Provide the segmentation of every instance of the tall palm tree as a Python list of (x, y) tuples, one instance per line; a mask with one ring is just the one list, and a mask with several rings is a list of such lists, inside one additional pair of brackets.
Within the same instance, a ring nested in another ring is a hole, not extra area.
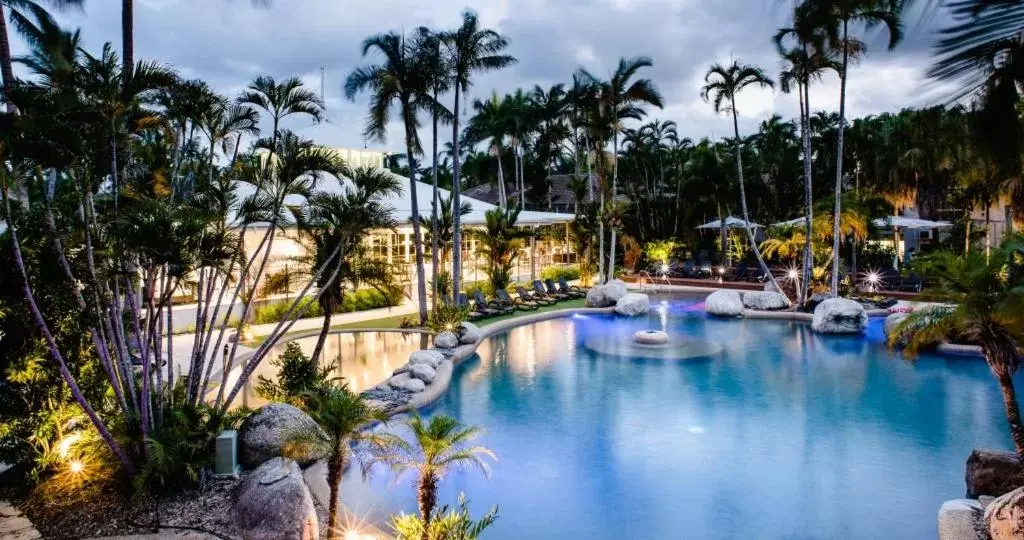
[[(618, 137), (622, 120), (630, 118), (639, 118), (643, 114), (641, 106), (647, 104), (661, 108), (663, 104), (662, 97), (655, 87), (652, 80), (644, 78), (634, 79), (641, 68), (653, 66), (653, 61), (645, 56), (628, 59), (622, 58), (608, 81), (599, 83), (597, 78), (582, 69), (581, 73), (585, 79), (597, 83), (600, 90), (600, 105), (606, 109), (611, 118), (613, 143), (612, 168), (611, 205), (615, 205), (617, 194), (618, 164)], [(613, 227), (609, 247), (609, 262), (606, 280), (614, 277), (616, 241), (616, 231)]]
[[(453, 194), (455, 207), (461, 207), (460, 193), (461, 189), (460, 130), (459, 120), (460, 102), (461, 94), (467, 93), (472, 84), (472, 78), (475, 74), (503, 68), (514, 64), (517, 60), (513, 57), (502, 53), (508, 46), (508, 40), (493, 30), (480, 28), (478, 17), (474, 12), (467, 10), (463, 12), (462, 24), (456, 29), (443, 34), (451, 62), (451, 74), (454, 91), (454, 99), (452, 128), (453, 156)], [(460, 286), (462, 262), (461, 245), (462, 233), (461, 218), (456, 214), (453, 237), (454, 250), (452, 276), (453, 291), (458, 291)]]
[[(834, 199), (834, 208), (833, 253), (838, 255), (840, 240), (840, 223), (842, 191), (845, 119), (846, 113), (846, 92), (848, 77), (848, 68), (851, 57), (855, 59), (863, 53), (863, 44), (857, 40), (851, 39), (849, 33), (850, 23), (862, 24), (868, 28), (881, 25), (885, 27), (889, 35), (888, 49), (893, 50), (902, 38), (900, 16), (903, 0), (845, 0), (822, 2), (822, 0), (809, 0), (813, 2), (821, 2), (824, 13), (822, 24), (826, 25), (828, 35), (832, 38), (832, 48), (841, 50), (841, 56), (839, 73), (840, 83), (840, 95), (836, 159), (836, 175)], [(831, 294), (837, 297), (839, 278), (839, 256), (833, 257), (831, 283)]]
[(480, 428), (473, 426), (464, 426), (455, 418), (443, 415), (434, 416), (427, 423), (416, 413), (405, 423), (411, 432), (411, 441), (392, 434), (388, 435), (387, 443), (377, 459), (391, 467), (398, 475), (411, 470), (417, 472), (417, 500), (425, 531), (429, 530), (437, 502), (438, 483), (452, 470), (474, 467), (485, 475), (489, 476), (489, 467), (484, 457), (496, 459), (495, 454), (487, 447), (471, 444), (483, 433)]
[(381, 447), (391, 442), (392, 438), (367, 428), (376, 422), (387, 423), (389, 414), (372, 406), (362, 395), (353, 392), (345, 385), (319, 390), (309, 394), (303, 402), (305, 410), (321, 429), (312, 430), (308, 433), (299, 433), (291, 443), (298, 448), (312, 444), (327, 449), (327, 477), (329, 492), (327, 537), (332, 540), (342, 538), (343, 533), (339, 524), (340, 486), (345, 466), (354, 459), (360, 460), (365, 473), (374, 460), (370, 457), (373, 448)]
[(772, 284), (779, 293), (783, 292), (776, 279), (767, 266), (762, 256), (751, 227), (746, 198), (742, 156), (743, 143), (738, 130), (738, 113), (735, 99), (737, 94), (747, 87), (753, 85), (770, 88), (774, 87), (774, 83), (759, 67), (751, 65), (741, 65), (735, 60), (728, 67), (717, 64), (711, 66), (705, 76), (705, 85), (702, 89), (701, 96), (706, 101), (712, 101), (715, 112), (728, 111), (732, 115), (734, 130), (734, 138), (738, 182), (742, 212), (748, 239), (762, 272), (768, 276)]
[[(446, 265), (450, 261), (454, 229), (453, 196), (449, 195), (449, 197), (440, 197), (438, 201), (439, 207), (436, 211), (437, 216), (436, 230), (431, 234), (436, 234), (437, 247), (436, 256), (442, 266)], [(472, 207), (468, 201), (464, 201), (458, 211), (459, 216), (463, 217), (471, 213)], [(421, 221), (425, 227), (427, 224), (425, 219), (421, 216)], [(446, 271), (442, 269), (442, 274)]]
[(504, 176), (502, 150), (505, 144), (505, 140), (510, 134), (512, 128), (509, 121), (510, 116), (506, 99), (501, 97), (495, 92), (488, 101), (474, 100), (473, 107), (475, 113), (470, 119), (465, 132), (467, 141), (474, 143), (488, 141), (488, 151), (497, 160), (499, 205), (502, 209), (507, 207), (506, 183)]
[(50, 19), (43, 6), (45, 3), (62, 10), (71, 7), (81, 7), (85, 0), (0, 0), (0, 76), (3, 80), (3, 89), (6, 96), (10, 94), (14, 80), (9, 34), (7, 23), (8, 13), (17, 28), (30, 20), (26, 13), (31, 12), (36, 19)]
[(924, 293), (927, 300), (939, 302), (936, 307), (914, 310), (889, 335), (890, 346), (906, 343), (905, 352), (912, 357), (924, 346), (947, 340), (954, 333), (981, 347), (982, 353), (1002, 391), (1006, 416), (1017, 455), (1024, 460), (1024, 429), (1012, 376), (1020, 365), (1020, 344), (1024, 343), (1024, 282), (1020, 264), (1021, 246), (1019, 235), (1015, 243), (1011, 242), (996, 250), (988, 257), (978, 252), (969, 252), (961, 256), (943, 251), (923, 262), (923, 272), (936, 281)]
[(362, 43), (362, 53), (364, 57), (374, 49), (383, 57), (383, 63), (358, 68), (349, 75), (345, 84), (345, 96), (352, 101), (360, 91), (368, 90), (372, 93), (369, 113), (366, 124), (365, 133), (379, 141), (384, 141), (392, 107), (397, 107), (405, 129), (406, 158), (409, 165), (409, 197), (414, 241), (420, 323), (425, 324), (427, 320), (427, 302), (423, 250), (415, 175), (416, 167), (416, 156), (422, 153), (418, 132), (419, 123), (417, 114), (422, 107), (422, 97), (429, 92), (431, 83), (417, 65), (415, 51), (399, 33), (392, 32), (369, 37)]
[(255, 78), (237, 98), (237, 103), (255, 107), (264, 111), (269, 115), (272, 124), (271, 141), (267, 147), (272, 151), (276, 148), (279, 137), (281, 123), (284, 118), (294, 115), (307, 115), (317, 122), (322, 120), (324, 112), (324, 105), (317, 94), (305, 87), (301, 80), (297, 77), (292, 77), (279, 82), (270, 76), (265, 75)]

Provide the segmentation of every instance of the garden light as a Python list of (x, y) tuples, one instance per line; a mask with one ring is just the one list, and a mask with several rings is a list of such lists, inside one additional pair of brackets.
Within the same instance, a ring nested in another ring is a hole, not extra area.
[(69, 462), (69, 469), (71, 473), (78, 474), (82, 473), (84, 469), (84, 465), (82, 461), (76, 459)]
[(875, 292), (878, 286), (881, 282), (881, 274), (873, 270), (868, 272), (866, 276), (865, 281), (869, 288), (871, 292)]
[(792, 268), (787, 271), (787, 278), (791, 280), (796, 280), (799, 275), (799, 274), (795, 268)]

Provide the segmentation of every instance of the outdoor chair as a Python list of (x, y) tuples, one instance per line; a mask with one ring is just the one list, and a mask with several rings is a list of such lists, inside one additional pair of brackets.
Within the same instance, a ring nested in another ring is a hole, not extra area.
[(561, 294), (556, 291), (548, 291), (540, 280), (533, 280), (533, 287), (535, 294), (551, 298), (557, 301), (569, 299), (568, 295)]
[(678, 275), (685, 278), (694, 278), (698, 276), (695, 263), (692, 259), (689, 259), (684, 262), (682, 266), (678, 271)]
[(581, 297), (585, 297), (588, 291), (578, 286), (569, 285), (565, 277), (563, 276), (558, 278), (559, 289), (563, 292), (567, 292), (571, 291), (580, 294)]
[(907, 278), (902, 280), (900, 286), (900, 291), (907, 292), (920, 292), (923, 287), (923, 281), (919, 275), (912, 273), (907, 276)]
[(489, 315), (483, 312), (482, 312), (470, 305), (467, 295), (464, 293), (458, 293), (456, 296), (456, 306), (462, 308), (469, 310), (468, 314), (469, 320), (479, 320)]
[(902, 285), (902, 280), (897, 270), (893, 268), (886, 268), (880, 272), (879, 276), (881, 288), (887, 290), (900, 290)]
[(551, 279), (546, 279), (544, 282), (546, 289), (550, 294), (560, 294), (565, 296), (568, 298), (581, 298), (586, 295), (569, 289), (564, 290)]
[(545, 296), (538, 296), (529, 292), (522, 286), (517, 286), (516, 291), (520, 299), (529, 302), (534, 302), (542, 306), (548, 306), (556, 303), (555, 299), (548, 298)]
[(515, 309), (523, 311), (536, 310), (541, 306), (538, 302), (523, 300), (522, 298), (514, 299), (509, 295), (507, 291), (503, 289), (500, 289), (496, 291), (497, 300), (504, 305), (511, 306)]
[(502, 315), (511, 313), (515, 311), (515, 307), (503, 305), (501, 302), (494, 300), (487, 300), (483, 293), (479, 289), (473, 292), (473, 298), (477, 306), (484, 306), (497, 312)]

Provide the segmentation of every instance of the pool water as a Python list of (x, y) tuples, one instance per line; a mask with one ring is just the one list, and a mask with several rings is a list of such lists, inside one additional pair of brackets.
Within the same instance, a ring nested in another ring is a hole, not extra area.
[[(449, 392), (425, 414), (447, 414), (488, 429), (481, 441), (499, 455), (488, 480), (475, 471), (456, 472), (442, 480), (439, 501), (454, 504), (460, 491), (466, 493), (475, 516), (498, 504), (500, 517), (485, 539), (559, 538), (628, 539), (705, 538), (936, 538), (936, 513), (942, 501), (964, 495), (963, 463), (974, 446), (1012, 449), (998, 388), (982, 359), (924, 354), (912, 364), (886, 349), (879, 320), (873, 320), (866, 336), (817, 336), (806, 323), (707, 319), (697, 300), (667, 300), (647, 317), (627, 319), (601, 315), (579, 315), (520, 327), (484, 341), (475, 358), (457, 367)], [(358, 519), (381, 523), (395, 511), (416, 512), (412, 475), (397, 479), (380, 469), (368, 481), (352, 466), (341, 489), (344, 503)], [(628, 342), (636, 331), (650, 328), (718, 345), (712, 356), (675, 359), (636, 358), (588, 349), (587, 340), (617, 338)]]

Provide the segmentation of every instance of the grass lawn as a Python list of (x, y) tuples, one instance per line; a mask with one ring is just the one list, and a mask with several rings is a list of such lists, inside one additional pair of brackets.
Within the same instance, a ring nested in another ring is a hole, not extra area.
[[(416, 314), (410, 314), (335, 325), (330, 326), (332, 331), (343, 330), (376, 329), (399, 329), (403, 320), (408, 319), (416, 320)], [(530, 314), (540, 313), (564, 309), (580, 308), (584, 307), (585, 299), (572, 299), (559, 302), (552, 306), (548, 306), (532, 311), (517, 311), (511, 314), (482, 319), (473, 323), (482, 327), (499, 322)], [(257, 336), (253, 341), (245, 344), (260, 344), (267, 336)], [(291, 332), (284, 337), (286, 338), (300, 332)]]

